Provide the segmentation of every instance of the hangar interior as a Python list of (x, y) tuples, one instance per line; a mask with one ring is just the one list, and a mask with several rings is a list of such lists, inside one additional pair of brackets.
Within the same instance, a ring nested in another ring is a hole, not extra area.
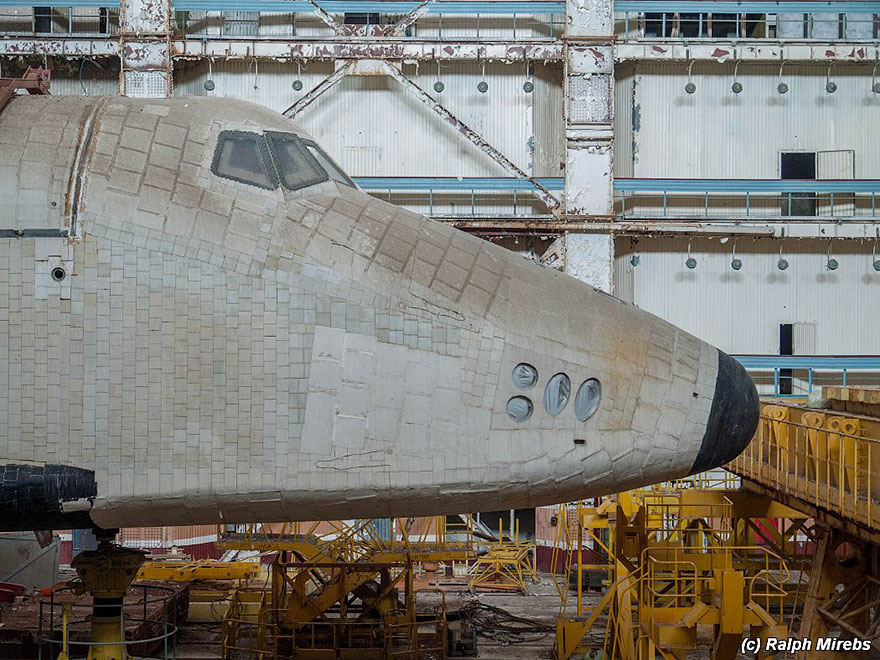
[[(875, 654), (880, 652), (880, 395), (880, 2), (738, 0), (121, 0), (69, 0), (59, 7), (0, 0), (0, 112), (14, 91), (77, 96), (212, 97), (250, 101), (291, 117), (370, 194), (480, 237), (655, 314), (733, 356), (750, 373), (762, 398), (758, 430), (744, 453), (719, 470), (603, 497), (552, 506), (432, 517), (124, 528), (115, 537), (122, 571), (112, 576), (84, 560), (99, 542), (89, 530), (54, 530), (54, 534), (0, 534), (0, 657), (9, 658), (289, 658), (601, 658), (626, 660)], [(125, 598), (112, 615), (89, 616), (104, 598)], [(15, 217), (11, 192), (0, 189), (0, 216)]]

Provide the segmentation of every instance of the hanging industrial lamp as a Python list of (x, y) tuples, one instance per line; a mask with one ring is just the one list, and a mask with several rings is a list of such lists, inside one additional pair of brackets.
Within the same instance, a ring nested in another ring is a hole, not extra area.
[(827, 257), (826, 264), (827, 269), (832, 271), (837, 270), (839, 264), (837, 260), (832, 256), (832, 241), (829, 240)]
[(826, 82), (825, 89), (827, 93), (831, 94), (837, 91), (837, 83), (830, 79), (833, 62), (828, 68), (826, 75)]
[(687, 82), (684, 88), (687, 94), (693, 94), (696, 90), (696, 85), (693, 83), (691, 78), (692, 68), (695, 62), (695, 59), (689, 63), (688, 70)]
[(782, 80), (782, 73), (785, 62), (784, 60), (780, 65), (779, 73), (778, 75), (779, 81), (777, 85), (777, 90), (780, 95), (786, 94), (789, 90), (789, 85)]
[(736, 257), (736, 241), (734, 241), (732, 252), (731, 268), (735, 271), (741, 270), (742, 266), (742, 261)]
[(788, 269), (789, 263), (783, 256), (783, 245), (780, 243), (779, 258), (777, 262), (777, 267), (780, 271), (784, 271)]
[(686, 267), (692, 270), (696, 268), (697, 264), (696, 259), (691, 256), (691, 243), (689, 240), (688, 249), (688, 257), (685, 263)]
[(482, 75), (483, 79), (478, 83), (477, 88), (480, 93), (486, 93), (488, 90), (488, 84), (485, 80), (485, 59), (482, 64)]
[(204, 83), (204, 89), (209, 92), (213, 91), (215, 88), (215, 84), (213, 80), (212, 65), (212, 59), (208, 59), (209, 67), (209, 74), (208, 79)]
[(877, 74), (878, 64), (875, 64), (873, 69), (872, 76), (872, 86), (871, 88), (874, 94), (880, 94), (880, 81), (877, 80)]
[(301, 74), (301, 66), (299, 62), (297, 62), (297, 78), (292, 83), (292, 89), (295, 91), (301, 91), (303, 88), (303, 83), (300, 78)]
[(438, 59), (437, 64), (437, 70), (438, 68), (437, 74), (438, 80), (434, 83), (433, 87), (436, 93), (441, 93), (444, 91), (445, 87), (444, 83), (440, 79), (439, 81), (440, 75), (440, 63)]
[(736, 94), (740, 94), (743, 90), (743, 85), (737, 80), (738, 74), (738, 67), (740, 63), (738, 60), (735, 65), (734, 74), (734, 81), (730, 89)]
[(534, 91), (533, 74), (533, 69), (531, 64), (526, 60), (526, 79), (523, 84), (522, 88), (525, 93), (531, 93)]
[(877, 242), (875, 240), (872, 250), (872, 265), (875, 271), (880, 272), (880, 259), (877, 258), (876, 253)]

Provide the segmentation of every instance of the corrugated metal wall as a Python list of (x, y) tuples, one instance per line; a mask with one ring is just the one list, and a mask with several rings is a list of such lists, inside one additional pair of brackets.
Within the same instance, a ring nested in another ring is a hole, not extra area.
[(634, 110), (633, 100), (637, 78), (635, 66), (628, 63), (622, 63), (615, 68), (615, 124), (613, 164), (615, 177), (628, 178), (633, 177), (633, 124), (639, 122), (639, 117), (633, 114)]
[[(299, 115), (296, 120), (308, 131), (354, 176), (506, 176), (503, 169), (387, 76), (348, 76)], [(405, 73), (424, 89), (431, 90), (437, 80), (442, 80), (446, 88), (438, 97), (443, 104), (524, 170), (531, 171), (532, 105), (535, 94), (524, 93), (522, 86), (527, 77), (524, 64), (487, 63), (485, 78), (490, 88), (484, 95), (477, 90), (477, 84), (484, 79), (481, 65), (470, 63), (443, 63), (438, 71), (436, 63), (405, 67)], [(332, 63), (312, 62), (305, 71), (290, 63), (261, 63), (233, 61), (213, 64), (212, 78), (216, 85), (212, 95), (244, 99), (283, 111), (332, 72)], [(205, 95), (204, 83), (208, 76), (208, 66), (201, 65), (177, 72), (174, 91), (178, 95)], [(303, 90), (297, 93), (290, 87), (295, 78), (303, 81)]]
[[(791, 88), (784, 96), (777, 92), (779, 65), (740, 64), (738, 76), (744, 90), (738, 95), (732, 92), (734, 65), (730, 62), (723, 64), (700, 64), (693, 66), (692, 79), (697, 91), (690, 96), (684, 89), (687, 82), (687, 63), (636, 64), (636, 94), (626, 109), (618, 95), (617, 130), (621, 136), (633, 129), (635, 150), (633, 169), (635, 177), (732, 178), (779, 178), (779, 151), (855, 150), (855, 178), (880, 178), (880, 151), (877, 147), (877, 127), (880, 123), (880, 96), (871, 91), (872, 65), (836, 65), (830, 75), (839, 87), (833, 95), (825, 91), (827, 67), (786, 64), (782, 78)], [(625, 176), (624, 151), (616, 152), (616, 173)], [(633, 126), (633, 103), (637, 108), (637, 126)]]
[[(698, 262), (693, 271), (685, 266), (689, 241), (682, 238), (642, 238), (638, 242), (639, 265), (634, 268), (628, 263), (634, 251), (629, 238), (619, 238), (616, 242), (617, 275), (628, 268), (631, 272), (634, 303), (730, 353), (778, 354), (779, 323), (816, 323), (814, 350), (816, 354), (880, 354), (880, 274), (871, 267), (871, 242), (851, 240), (832, 242), (833, 255), (840, 265), (833, 273), (825, 267), (829, 241), (812, 239), (788, 240), (764, 240), (738, 239), (735, 252), (744, 265), (738, 273), (730, 267), (733, 238), (722, 244), (719, 239), (696, 238), (691, 241), (691, 254)], [(785, 272), (777, 269), (780, 245), (790, 266)], [(807, 345), (802, 351), (812, 352)]]

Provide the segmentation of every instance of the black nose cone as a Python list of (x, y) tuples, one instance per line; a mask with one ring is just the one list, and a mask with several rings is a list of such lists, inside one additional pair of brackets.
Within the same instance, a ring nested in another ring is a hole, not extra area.
[(760, 409), (757, 391), (751, 378), (741, 365), (724, 352), (718, 351), (718, 369), (715, 392), (706, 429), (701, 446), (690, 474), (695, 474), (725, 464), (740, 454), (751, 440), (757, 427)]

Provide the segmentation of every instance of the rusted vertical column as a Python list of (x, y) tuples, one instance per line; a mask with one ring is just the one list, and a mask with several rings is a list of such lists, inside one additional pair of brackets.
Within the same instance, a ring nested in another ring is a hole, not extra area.
[(172, 88), (172, 66), (170, 42), (171, 32), (171, 11), (170, 0), (122, 0), (119, 31), (121, 64), (120, 83), (120, 94), (132, 97), (159, 98), (170, 97)]
[[(565, 173), (565, 212), (569, 220), (580, 218), (608, 221), (613, 214), (612, 171), (614, 75), (613, 60), (613, 0), (566, 0), (566, 13), (564, 92), (564, 109), (566, 150)], [(613, 238), (611, 233), (568, 234), (566, 252), (566, 272), (598, 288), (612, 292)]]

